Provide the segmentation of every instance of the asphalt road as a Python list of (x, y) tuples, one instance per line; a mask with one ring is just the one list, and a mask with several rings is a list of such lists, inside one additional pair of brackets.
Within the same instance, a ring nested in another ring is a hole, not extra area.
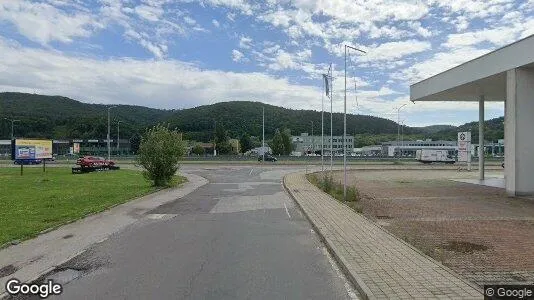
[(159, 207), (150, 212), (150, 220), (138, 223), (104, 241), (62, 266), (61, 270), (48, 276), (64, 284), (64, 292), (58, 299), (349, 299), (357, 296), (329, 257), (309, 223), (285, 192), (281, 184), (282, 176), (294, 168), (266, 168), (238, 166), (222, 167), (185, 166), (184, 170), (207, 178), (211, 182), (183, 198)]

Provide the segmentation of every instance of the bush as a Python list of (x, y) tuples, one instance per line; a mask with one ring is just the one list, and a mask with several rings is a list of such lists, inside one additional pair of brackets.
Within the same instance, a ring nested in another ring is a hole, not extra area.
[(205, 154), (205, 150), (204, 149), (201, 145), (198, 144), (193, 147), (191, 152), (194, 154), (198, 155), (202, 155)]
[[(329, 174), (324, 174), (322, 177), (316, 174), (308, 174), (308, 180), (313, 184), (339, 201), (343, 201), (343, 195), (344, 193), (343, 188), (343, 184), (340, 182), (334, 182), (333, 177), (328, 175)], [(354, 186), (347, 186), (346, 202), (355, 202), (359, 201), (359, 194), (357, 190)]]
[(143, 175), (149, 180), (153, 181), (155, 186), (168, 186), (171, 182), (173, 177), (179, 169), (179, 163), (185, 152), (185, 147), (181, 138), (181, 134), (162, 125), (156, 125), (148, 130), (143, 136), (139, 148), (138, 163), (144, 168)]

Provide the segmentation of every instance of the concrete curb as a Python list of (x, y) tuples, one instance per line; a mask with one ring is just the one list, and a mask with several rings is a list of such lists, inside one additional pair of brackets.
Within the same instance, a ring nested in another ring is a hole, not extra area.
[[(33, 239), (26, 240), (17, 245), (9, 246), (0, 250), (0, 254), (3, 251), (8, 251), (12, 247), (22, 247), (24, 243), (37, 239), (42, 236), (58, 232), (67, 226), (71, 226), (89, 219), (110, 214), (110, 210), (118, 210), (132, 206), (146, 207), (148, 210), (183, 197), (203, 186), (207, 184), (208, 180), (200, 176), (186, 173), (181, 174), (189, 180), (179, 187), (170, 189), (161, 189), (150, 194), (145, 195), (111, 207), (101, 212), (88, 215), (83, 218), (59, 226), (41, 233)], [(82, 249), (72, 254), (67, 255), (60, 261), (54, 262), (54, 264), (41, 269), (25, 278), (19, 278), (16, 275), (22, 268), (13, 274), (0, 278), (2, 282), (5, 278), (16, 278), (25, 283), (31, 283), (39, 280), (60, 266), (83, 253), (91, 247), (106, 240), (110, 236), (119, 232), (128, 226), (133, 225), (136, 221), (123, 225), (118, 230), (106, 232), (106, 236), (103, 240), (94, 241), (84, 245)], [(150, 204), (158, 206), (152, 207), (146, 204), (150, 201), (149, 197), (162, 194), (167, 193), (173, 190), (183, 190), (190, 189), (185, 193), (181, 194), (177, 198)], [(10, 296), (5, 290), (3, 283), (0, 287), (0, 299), (4, 299)], [(84, 224), (80, 224), (82, 227)]]
[[(301, 204), (293, 194), (293, 191), (286, 185), (286, 177), (289, 175), (301, 174), (305, 176), (304, 172), (295, 172), (284, 176), (283, 185), (286, 191), (297, 204), (321, 239), (328, 250), (338, 263), (348, 279), (349, 279), (364, 299), (378, 299), (368, 287), (364, 281), (350, 266), (346, 259), (343, 255), (339, 255), (340, 251), (337, 250), (335, 244), (321, 232), (317, 226)], [(392, 234), (387, 231), (387, 230), (376, 224), (376, 222), (367, 218), (366, 216), (359, 214), (361, 216), (369, 222), (377, 225), (379, 229), (403, 244), (407, 246), (429, 261), (434, 261), (434, 259), (423, 253), (418, 249)], [(453, 275), (465, 284), (478, 291), (483, 295), (482, 289), (473, 283), (456, 274), (452, 270), (438, 262), (437, 263), (440, 268), (452, 275)], [(340, 203), (347, 209), (353, 211), (350, 207), (343, 203)], [(313, 184), (309, 183), (312, 187), (316, 188)], [(329, 197), (338, 202), (334, 199), (329, 195), (326, 195)]]

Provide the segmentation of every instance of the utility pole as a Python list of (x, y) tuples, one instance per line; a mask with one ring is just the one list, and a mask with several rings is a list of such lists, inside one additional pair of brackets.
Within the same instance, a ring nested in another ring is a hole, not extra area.
[(401, 108), (402, 108), (408, 104), (402, 104), (397, 110), (398, 124), (397, 128), (398, 127), (397, 143), (398, 155), (398, 159), (400, 159), (400, 150), (401, 152), (400, 145), (400, 112)]
[[(322, 172), (324, 172), (324, 95), (325, 94), (321, 93), (322, 97), (322, 103), (321, 122), (321, 160)], [(323, 79), (323, 91), (325, 88), (325, 83)]]
[(264, 107), (262, 107), (262, 155), (263, 157), (262, 162), (265, 162), (265, 120), (264, 111)]
[(20, 120), (5, 118), (4, 119), (6, 120), (10, 122), (11, 122), (11, 140), (15, 139), (14, 138), (14, 123), (16, 122), (20, 122)]
[(343, 142), (343, 159), (344, 179), (344, 183), (343, 200), (346, 201), (347, 180), (346, 163), (346, 139), (347, 141), (346, 134), (346, 120), (347, 98), (347, 53), (348, 49), (352, 49), (356, 51), (358, 51), (362, 53), (366, 53), (366, 52), (356, 48), (346, 45), (345, 44), (344, 51), (345, 55), (344, 64), (345, 68), (344, 73), (345, 73), (344, 84), (344, 119)]
[(120, 125), (121, 121), (119, 120), (117, 123), (117, 153), (119, 153), (119, 149), (120, 145), (119, 146), (120, 134)]
[(111, 149), (110, 146), (110, 111), (111, 109), (117, 107), (115, 106), (110, 106), (112, 107), (108, 107), (108, 112), (107, 110), (108, 116), (108, 121), (107, 125), (108, 125), (107, 138), (107, 142), (108, 158), (106, 159), (110, 160)]
[(334, 88), (333, 81), (333, 67), (331, 63), (329, 68), (330, 74), (330, 85), (331, 83), (330, 92), (330, 142), (330, 175), (332, 175), (333, 167), (333, 92)]
[(312, 153), (310, 154), (315, 154), (314, 151), (314, 125), (312, 120), (311, 122), (311, 130), (312, 128), (311, 133), (312, 133), (311, 140)]

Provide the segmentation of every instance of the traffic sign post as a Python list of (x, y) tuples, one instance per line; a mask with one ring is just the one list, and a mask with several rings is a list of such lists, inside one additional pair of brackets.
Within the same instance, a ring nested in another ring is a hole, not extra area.
[(471, 132), (458, 132), (458, 161), (461, 162), (466, 162), (467, 164), (468, 171), (471, 171), (471, 155), (470, 151), (471, 145)]

